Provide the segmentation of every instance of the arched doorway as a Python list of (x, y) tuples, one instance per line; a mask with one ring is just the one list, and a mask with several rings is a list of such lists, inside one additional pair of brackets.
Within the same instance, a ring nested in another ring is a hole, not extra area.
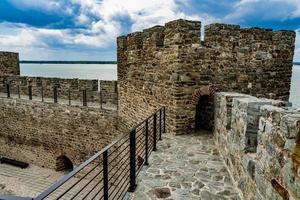
[(212, 86), (208, 85), (209, 86), (204, 86), (199, 89), (195, 91), (192, 97), (192, 101), (195, 106), (195, 129), (196, 131), (202, 129), (208, 130), (212, 130), (213, 126), (213, 117), (214, 119), (213, 110), (213, 106), (214, 90)]
[(200, 97), (196, 107), (195, 126), (196, 130), (203, 129), (209, 130), (212, 128), (210, 127), (211, 121), (211, 110), (212, 106), (211, 103), (210, 96), (206, 95)]
[(68, 172), (72, 171), (74, 167), (72, 161), (67, 157), (63, 155), (61, 156), (59, 156), (56, 160), (56, 171), (64, 171)]

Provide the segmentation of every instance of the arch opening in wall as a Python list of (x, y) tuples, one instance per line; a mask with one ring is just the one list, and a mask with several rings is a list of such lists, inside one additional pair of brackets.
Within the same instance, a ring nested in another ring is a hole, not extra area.
[(56, 171), (62, 171), (69, 172), (73, 170), (74, 168), (72, 161), (66, 156), (62, 155), (64, 156), (59, 156), (56, 160)]
[(208, 86), (204, 86), (194, 92), (192, 99), (192, 101), (195, 106), (195, 130), (197, 131), (202, 129), (207, 130), (212, 130), (213, 126), (213, 122), (214, 116), (213, 111), (213, 107), (214, 89), (209, 84)]

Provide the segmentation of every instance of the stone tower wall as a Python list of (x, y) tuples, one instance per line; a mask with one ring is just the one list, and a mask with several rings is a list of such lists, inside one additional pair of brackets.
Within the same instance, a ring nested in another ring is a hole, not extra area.
[[(195, 125), (196, 105), (192, 99), (196, 94), (200, 94), (204, 87), (210, 86), (212, 91), (237, 91), (256, 96), (288, 100), (289, 94), (295, 38), (295, 33), (291, 31), (274, 31), (267, 29), (251, 28), (243, 29), (236, 25), (212, 24), (205, 27), (205, 40), (200, 42), (200, 31), (201, 23), (197, 21), (177, 20), (168, 23), (164, 26), (158, 26), (118, 38), (118, 69), (120, 114), (126, 124), (131, 125), (136, 121), (143, 119), (155, 109), (163, 105), (167, 106), (168, 127), (170, 131), (180, 134), (194, 129)], [(207, 102), (202, 102), (206, 105), (203, 111), (205, 128), (213, 128), (213, 95), (211, 95)], [(201, 95), (197, 97), (201, 100)]]
[(8, 52), (4, 52), (0, 51), (0, 88), (1, 92), (3, 88), (2, 84), (4, 80), (4, 76), (11, 75), (20, 75), (19, 56), (19, 54), (18, 53)]
[(20, 75), (19, 59), (19, 55), (18, 53), (6, 52), (1, 52), (0, 50), (0, 77), (4, 75)]

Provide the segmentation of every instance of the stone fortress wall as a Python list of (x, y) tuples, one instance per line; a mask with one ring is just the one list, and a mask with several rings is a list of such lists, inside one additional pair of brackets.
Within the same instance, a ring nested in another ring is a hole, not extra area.
[[(198, 119), (201, 126), (209, 129), (214, 127), (214, 133), (217, 143), (236, 184), (242, 191), (246, 199), (299, 199), (299, 177), (300, 167), (299, 151), (300, 121), (299, 112), (286, 107), (289, 95), (295, 37), (294, 31), (274, 31), (266, 29), (251, 28), (245, 29), (235, 25), (212, 24), (205, 27), (205, 40), (200, 42), (200, 21), (175, 20), (163, 26), (158, 26), (118, 38), (118, 111), (107, 111), (85, 107), (67, 106), (15, 99), (0, 98), (1, 113), (0, 118), (4, 120), (0, 128), (0, 143), (8, 146), (0, 146), (0, 154), (13, 155), (19, 159), (34, 163), (40, 159), (44, 165), (46, 158), (54, 159), (58, 156), (67, 155), (76, 165), (118, 134), (118, 125), (125, 123), (129, 129), (161, 106), (166, 106), (167, 116), (167, 131), (176, 134), (186, 134), (194, 130)], [(17, 149), (24, 149), (24, 155), (18, 156)], [(54, 167), (54, 163), (48, 163), (47, 167)], [(5, 76), (3, 83), (10, 78)], [(276, 101), (265, 98), (280, 99)], [(6, 73), (3, 75), (19, 75)], [(38, 85), (38, 80), (32, 82)], [(224, 90), (227, 93), (217, 93)]]
[[(78, 165), (95, 153), (111, 142), (121, 133), (118, 126), (118, 115), (116, 110), (104, 110), (99, 108), (95, 108), (79, 106), (71, 106), (27, 100), (15, 98), (0, 98), (0, 155), (5, 157), (48, 168), (57, 169), (61, 167), (58, 159), (64, 157), (68, 158), (72, 162), (74, 166)], [(71, 90), (71, 96), (72, 100), (81, 100), (82, 90), (86, 88), (88, 96), (88, 101), (94, 101), (99, 103), (98, 80), (61, 79), (57, 78), (32, 77), (20, 76), (18, 54), (6, 52), (0, 54), (0, 88), (1, 92), (6, 92), (6, 84), (10, 83), (10, 89), (12, 94), (18, 94), (17, 86), (20, 86), (20, 95), (28, 95), (28, 86), (32, 85), (33, 96), (41, 97), (41, 86), (43, 85), (44, 98), (53, 98), (53, 85), (58, 86), (58, 98), (63, 98), (68, 99), (69, 89)], [(100, 81), (100, 89), (103, 103), (117, 104), (117, 96), (116, 81)]]
[[(161, 106), (167, 106), (167, 120), (169, 130), (177, 134), (184, 134), (194, 129), (197, 123), (210, 130), (213, 126), (213, 92), (218, 91), (235, 91), (262, 97), (274, 98), (288, 101), (290, 85), (295, 38), (295, 31), (273, 31), (269, 29), (249, 28), (242, 28), (236, 25), (212, 24), (205, 27), (205, 40), (200, 42), (200, 31), (201, 23), (198, 21), (176, 20), (167, 23), (163, 26), (157, 26), (138, 32), (133, 33), (118, 38), (118, 68), (119, 102), (120, 114), (124, 122), (130, 126), (136, 121), (143, 119), (154, 110)], [(195, 115), (201, 121), (196, 123)]]
[(76, 166), (82, 163), (115, 139), (119, 133), (117, 125), (117, 111), (101, 110), (97, 108), (78, 106), (72, 106), (19, 99), (0, 98), (0, 117), (1, 121), (0, 126), (0, 155), (6, 157), (13, 159), (48, 168), (56, 169), (57, 159), (62, 156), (66, 156)]
[(249, 95), (234, 93), (226, 93), (222, 92), (216, 94), (215, 101), (215, 117), (214, 136), (220, 148), (220, 152), (223, 156), (235, 182), (244, 194), (245, 199), (251, 199), (255, 200), (266, 199), (279, 200), (300, 199), (300, 112), (294, 109), (290, 108), (286, 102), (258, 98)]

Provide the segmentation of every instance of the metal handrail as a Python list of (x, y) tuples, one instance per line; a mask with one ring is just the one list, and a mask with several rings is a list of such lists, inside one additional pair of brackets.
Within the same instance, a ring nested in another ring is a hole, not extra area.
[(45, 191), (36, 197), (35, 200), (41, 200), (45, 198), (55, 191), (55, 190), (61, 186), (77, 174), (90, 164), (95, 160), (100, 157), (103, 153), (109, 149), (119, 141), (124, 138), (128, 134), (124, 134), (116, 140), (111, 143), (105, 147), (93, 156), (76, 168), (71, 172), (65, 176), (57, 182), (51, 186)]
[[(148, 157), (152, 151), (150, 150), (156, 151), (156, 140), (160, 139), (160, 135), (158, 135), (157, 131), (162, 132), (165, 128), (165, 108), (163, 108), (156, 110), (155, 113), (150, 116), (132, 128), (129, 133), (124, 134), (101, 150), (61, 179), (55, 183), (46, 190), (39, 195), (32, 199), (37, 200), (42, 200), (46, 198), (53, 193), (71, 179), (73, 178), (80, 172), (99, 158), (101, 158), (104, 154), (107, 156), (106, 160), (110, 156), (114, 158), (111, 160), (114, 160), (121, 155), (125, 151), (121, 151), (121, 153), (116, 156), (112, 156), (113, 153), (117, 152), (122, 145), (126, 144), (126, 142), (129, 138), (130, 148), (129, 147), (130, 156), (130, 164), (129, 169), (125, 175), (125, 178), (129, 178), (130, 191), (134, 191), (136, 184), (136, 176), (140, 171), (143, 165), (148, 163)], [(136, 157), (140, 153), (136, 151), (143, 145), (143, 143), (147, 146), (141, 151), (145, 153), (146, 159), (143, 161), (141, 166), (136, 166)], [(147, 132), (151, 132), (153, 135), (149, 133), (145, 134), (146, 138), (141, 142), (137, 142), (136, 130), (142, 126), (146, 128), (142, 128), (145, 132), (148, 128)], [(124, 190), (127, 186), (123, 188), (126, 181), (123, 176), (120, 180), (115, 180), (114, 183), (117, 181), (123, 183), (120, 189)], [(77, 182), (63, 192), (63, 194), (58, 197), (64, 196), (67, 192), (71, 190), (73, 186), (77, 184)], [(108, 154), (108, 151), (117, 145), (120, 142), (122, 142), (120, 146), (118, 146), (113, 150), (111, 154)], [(152, 133), (150, 127), (148, 127), (150, 118), (153, 123)], [(154, 144), (150, 148), (150, 142), (147, 141), (153, 139)], [(112, 181), (116, 173), (108, 179), (107, 182)], [(82, 187), (76, 194), (76, 196), (84, 189), (86, 188), (86, 184), (83, 189)], [(101, 190), (109, 189), (107, 185), (106, 186), (102, 186)], [(112, 194), (111, 192), (108, 197), (104, 195), (104, 199), (108, 199)], [(90, 194), (94, 190), (97, 185), (95, 185), (91, 191), (87, 194)], [(113, 161), (110, 162), (106, 161), (106, 165), (108, 165)], [(108, 173), (115, 169), (110, 170), (105, 172)], [(96, 194), (96, 197), (100, 192), (99, 190)], [(122, 139), (126, 138), (125, 143)], [(119, 163), (113, 166), (115, 168)], [(128, 149), (128, 145), (124, 148)], [(158, 124), (157, 119), (159, 119), (159, 123)], [(113, 191), (117, 190), (115, 187)], [(90, 184), (91, 180), (87, 183)], [(160, 117), (158, 118), (158, 113)], [(124, 163), (122, 161), (122, 166)], [(129, 172), (131, 174), (126, 174)], [(85, 174), (84, 178), (87, 176)], [(131, 155), (134, 154), (134, 157)], [(124, 170), (121, 172), (124, 173)], [(126, 169), (127, 167), (123, 168)], [(131, 145), (134, 144), (134, 146)], [(138, 169), (135, 168), (138, 167)], [(105, 175), (108, 176), (108, 174)], [(109, 193), (109, 191), (106, 192)]]
[[(99, 95), (98, 99), (94, 98), (90, 99), (89, 93), (94, 91), (86, 89), (80, 90), (76, 90), (72, 92), (70, 87), (66, 90), (59, 89), (58, 85), (53, 84), (52, 91), (53, 92), (49, 91), (50, 87), (47, 88), (48, 93), (52, 93), (52, 95), (47, 97), (45, 92), (46, 90), (43, 85), (39, 86), (28, 85), (26, 86), (22, 86), (19, 84), (5, 83), (1, 86), (4, 91), (7, 95), (7, 98), (12, 98), (13, 95), (17, 95), (17, 98), (21, 99), (21, 94), (28, 97), (29, 100), (35, 100), (40, 99), (43, 103), (47, 98), (47, 102), (48, 101), (52, 99), (53, 103), (57, 103), (61, 100), (67, 101), (69, 106), (71, 106), (73, 101), (74, 101), (76, 106), (81, 100), (82, 106), (88, 106), (88, 103), (93, 103), (93, 107), (99, 104), (101, 109), (106, 109), (103, 104), (104, 104), (102, 92), (102, 90), (98, 91)], [(73, 93), (74, 94), (79, 97), (73, 98), (72, 97)], [(23, 87), (22, 92), (20, 88), (20, 87)], [(23, 90), (24, 90), (28, 91), (24, 93)], [(38, 91), (38, 93), (35, 92)]]
[[(143, 165), (148, 165), (148, 157), (150, 156), (151, 152), (156, 150), (156, 142), (161, 139), (161, 134), (165, 129), (166, 124), (165, 123), (165, 107), (162, 107), (154, 112), (153, 114), (135, 126), (127, 133), (122, 135), (76, 168), (71, 172), (55, 183), (35, 198), (25, 198), (10, 196), (0, 196), (0, 200), (44, 200), (51, 196), (56, 192), (59, 192), (58, 196), (53, 199), (60, 199), (63, 197), (66, 199), (83, 198), (78, 195), (84, 195), (84, 199), (90, 195), (92, 195), (94, 200), (99, 194), (101, 199), (107, 200), (109, 199), (122, 198), (126, 195), (126, 191), (133, 192), (136, 187), (136, 177), (141, 170)], [(74, 182), (73, 182), (65, 188), (67, 182), (74, 178), (78, 178), (79, 172), (83, 172), (87, 168), (88, 168), (87, 172)], [(66, 197), (65, 195), (78, 186), (81, 186), (74, 193), (72, 197)], [(98, 178), (96, 184), (94, 182), (96, 178), (103, 174)], [(80, 183), (84, 183), (86, 185), (77, 185)], [(129, 159), (124, 161), (124, 156)], [(90, 172), (96, 172), (95, 176)], [(90, 174), (92, 177), (88, 178)], [(80, 182), (84, 180), (87, 182)]]

